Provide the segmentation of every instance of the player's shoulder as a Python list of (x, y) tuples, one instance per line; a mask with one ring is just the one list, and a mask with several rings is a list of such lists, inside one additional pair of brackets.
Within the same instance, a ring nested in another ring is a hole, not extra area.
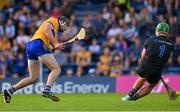
[(156, 36), (150, 36), (145, 40), (148, 42), (153, 42), (157, 41), (157, 40)]
[(150, 36), (149, 38), (152, 40), (157, 40), (157, 36)]
[(162, 36), (161, 38), (162, 40), (172, 44), (174, 44), (174, 41), (172, 40), (173, 39), (167, 36)]
[(54, 28), (58, 28), (58, 23), (57, 18), (53, 17), (49, 17), (46, 21), (46, 23), (50, 23)]
[(52, 22), (58, 21), (57, 20), (57, 18), (53, 17), (49, 17), (47, 20), (47, 21)]

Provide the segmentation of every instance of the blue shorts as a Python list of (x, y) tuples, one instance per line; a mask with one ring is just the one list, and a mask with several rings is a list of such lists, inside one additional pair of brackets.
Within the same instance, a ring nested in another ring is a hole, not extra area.
[(26, 46), (26, 54), (28, 58), (28, 59), (33, 60), (38, 60), (38, 57), (45, 54), (50, 54), (51, 52), (51, 50), (50, 52), (44, 44), (42, 40), (38, 39), (36, 40), (35, 40), (28, 42), (28, 44)]

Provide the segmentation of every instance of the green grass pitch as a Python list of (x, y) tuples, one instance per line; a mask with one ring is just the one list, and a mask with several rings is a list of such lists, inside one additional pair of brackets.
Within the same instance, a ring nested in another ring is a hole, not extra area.
[(21, 95), (14, 95), (10, 104), (5, 104), (7, 103), (2, 102), (2, 97), (1, 95), (0, 106), (0, 111), (49, 111), (78, 111), (84, 111), (82, 112), (89, 111), (94, 111), (92, 112), (101, 111), (130, 111), (180, 111), (180, 98), (175, 101), (169, 101), (167, 95), (165, 94), (151, 94), (137, 101), (131, 102), (125, 102), (121, 101), (121, 97), (122, 97), (126, 94), (121, 94), (109, 93), (107, 94), (61, 94), (57, 95), (61, 98), (61, 102), (53, 102), (49, 99), (43, 97), (39, 94)]

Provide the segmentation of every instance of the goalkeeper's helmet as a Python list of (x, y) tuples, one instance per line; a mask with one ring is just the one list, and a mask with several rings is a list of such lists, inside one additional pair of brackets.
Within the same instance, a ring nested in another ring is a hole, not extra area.
[(168, 24), (164, 22), (160, 22), (156, 27), (156, 32), (161, 33), (168, 33), (169, 31), (169, 25)]
[(69, 19), (65, 16), (59, 16), (58, 19), (59, 31), (61, 31), (61, 32), (65, 30), (66, 30), (67, 26), (70, 24), (70, 19)]

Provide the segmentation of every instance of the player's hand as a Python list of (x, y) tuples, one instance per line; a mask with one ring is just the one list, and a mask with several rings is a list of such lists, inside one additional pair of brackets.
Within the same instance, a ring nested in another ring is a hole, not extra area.
[(65, 47), (66, 46), (61, 43), (57, 43), (56, 45), (55, 43), (55, 48), (58, 49), (63, 50)]

